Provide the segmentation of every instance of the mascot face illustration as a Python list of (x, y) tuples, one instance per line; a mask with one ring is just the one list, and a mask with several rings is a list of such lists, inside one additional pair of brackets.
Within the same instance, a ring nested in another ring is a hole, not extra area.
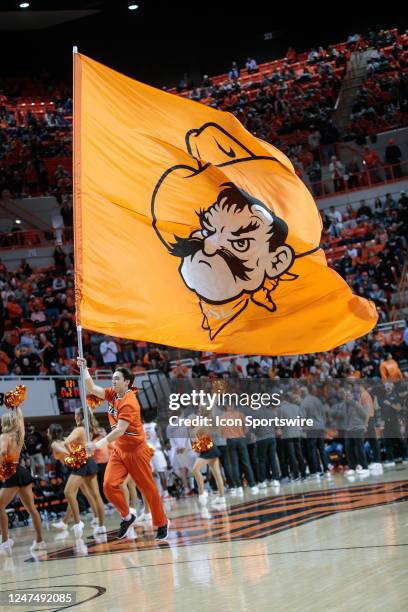
[(182, 258), (180, 273), (186, 285), (205, 301), (212, 303), (224, 303), (237, 297), (245, 292), (251, 293), (262, 287), (266, 278), (276, 279), (289, 269), (294, 259), (293, 250), (285, 242), (287, 235), (287, 226), (282, 220), (277, 218), (267, 207), (244, 191), (237, 188), (232, 184), (224, 184), (215, 203), (200, 211), (199, 216), (200, 229), (196, 230), (186, 239), (176, 237), (171, 253)]
[[(246, 308), (250, 302), (273, 313), (277, 307), (272, 295), (281, 281), (294, 281), (298, 276), (289, 271), (298, 256), (287, 242), (288, 228), (287, 223), (273, 211), (271, 206), (228, 179), (228, 166), (239, 167), (241, 177), (262, 167), (263, 175), (276, 171), (278, 165), (281, 173), (281, 162), (272, 156), (257, 156), (222, 127), (214, 123), (209, 123), (186, 133), (186, 148), (189, 155), (189, 164), (170, 167), (159, 179), (152, 195), (151, 208), (153, 228), (170, 255), (180, 259), (179, 272), (186, 287), (196, 294), (203, 317), (202, 327), (208, 331), (211, 340)], [(179, 199), (179, 206), (173, 208), (171, 203)]]

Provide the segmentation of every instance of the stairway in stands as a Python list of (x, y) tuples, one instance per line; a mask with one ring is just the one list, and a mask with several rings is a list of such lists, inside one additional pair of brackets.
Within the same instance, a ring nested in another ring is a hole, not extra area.
[(350, 121), (351, 112), (354, 101), (361, 86), (367, 78), (367, 63), (372, 53), (372, 50), (356, 51), (351, 54), (347, 67), (346, 73), (339, 94), (335, 107), (334, 122), (341, 136), (342, 136)]

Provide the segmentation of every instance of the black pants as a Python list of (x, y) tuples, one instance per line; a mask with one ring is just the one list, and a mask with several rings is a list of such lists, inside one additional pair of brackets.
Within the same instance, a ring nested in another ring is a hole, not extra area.
[(254, 479), (256, 483), (260, 482), (259, 477), (259, 464), (258, 457), (257, 442), (253, 443), (251, 443), (247, 444), (248, 453), (250, 458), (251, 465), (254, 475)]
[(304, 459), (301, 447), (301, 438), (288, 438), (284, 440), (288, 459), (292, 475), (295, 479), (299, 477), (299, 472), (302, 477), (306, 476)]
[(386, 433), (384, 430), (384, 442), (386, 458), (388, 461), (392, 461), (396, 458), (406, 459), (408, 456), (407, 446), (404, 440), (400, 437), (396, 437), (392, 438), (390, 437), (386, 437)]
[(277, 445), (275, 438), (267, 438), (269, 439), (258, 440), (257, 443), (259, 470), (259, 482), (264, 482), (270, 475), (272, 472), (272, 480), (279, 480), (279, 471), (276, 454)]
[(223, 468), (226, 480), (228, 487), (234, 487), (233, 481), (231, 463), (229, 451), (227, 445), (219, 445), (217, 447), (221, 454), (220, 457), (220, 461)]
[(254, 476), (248, 452), (247, 445), (245, 438), (235, 438), (233, 439), (228, 439), (227, 444), (231, 460), (232, 475), (234, 486), (238, 487), (242, 486), (241, 479), (241, 474), (239, 464), (241, 463), (250, 488), (251, 487), (255, 486)]
[(108, 501), (104, 494), (103, 487), (104, 476), (107, 464), (105, 463), (99, 463), (97, 464), (98, 468), (97, 479), (100, 493), (103, 501), (105, 504), (109, 502)]
[(284, 441), (281, 437), (276, 439), (277, 451), (278, 458), (279, 460), (280, 470), (282, 478), (289, 478), (289, 470), (288, 468), (289, 462)]
[(313, 437), (307, 437), (307, 454), (309, 465), (310, 474), (314, 474), (318, 472), (324, 471), (324, 472), (328, 471), (328, 464), (324, 446), (324, 430), (313, 430)]
[(376, 435), (375, 426), (375, 417), (370, 417), (368, 421), (366, 433), (366, 438), (370, 445), (370, 450), (371, 448), (374, 463), (381, 463), (381, 458), (380, 445)]
[(364, 448), (364, 438), (365, 430), (356, 430), (351, 432), (347, 432), (345, 440), (347, 462), (350, 469), (355, 469), (357, 465), (361, 465), (366, 470), (368, 466), (366, 456)]

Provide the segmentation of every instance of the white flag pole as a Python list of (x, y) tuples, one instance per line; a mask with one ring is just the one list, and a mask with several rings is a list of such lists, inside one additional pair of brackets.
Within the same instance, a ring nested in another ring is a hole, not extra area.
[[(86, 437), (86, 441), (90, 443), (89, 416), (86, 398), (86, 394), (85, 379), (84, 375), (85, 367), (81, 365), (79, 382), (81, 401), (84, 417), (84, 421)], [(78, 356), (83, 359), (84, 358), (82, 336), (82, 325), (77, 325)], [(73, 111), (73, 127), (76, 119), (75, 115), (76, 107), (75, 102), (76, 96), (80, 93), (75, 91), (75, 78), (73, 78), (73, 98), (74, 102)], [(76, 165), (75, 152), (76, 150), (74, 141), (73, 143), (73, 185), (75, 186), (75, 177)], [(78, 54), (78, 47), (74, 45), (72, 50), (73, 54), (73, 75), (75, 74), (74, 69), (75, 55)], [(73, 193), (73, 199), (74, 213), (76, 209), (76, 190), (74, 186)], [(75, 129), (73, 129), (73, 140), (75, 140)], [(78, 313), (78, 304), (76, 299), (76, 309)]]

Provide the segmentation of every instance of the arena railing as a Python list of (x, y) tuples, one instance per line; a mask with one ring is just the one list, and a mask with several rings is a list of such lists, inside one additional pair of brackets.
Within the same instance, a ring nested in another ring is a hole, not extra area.
[(365, 189), (365, 190), (387, 184), (395, 183), (408, 178), (408, 161), (404, 161), (397, 164), (391, 165), (378, 164), (376, 167), (369, 168), (362, 171), (351, 176), (345, 173), (341, 176), (335, 179), (332, 178), (309, 183), (309, 188), (313, 196), (317, 199), (324, 198), (333, 195), (338, 195), (346, 193), (354, 192)]

